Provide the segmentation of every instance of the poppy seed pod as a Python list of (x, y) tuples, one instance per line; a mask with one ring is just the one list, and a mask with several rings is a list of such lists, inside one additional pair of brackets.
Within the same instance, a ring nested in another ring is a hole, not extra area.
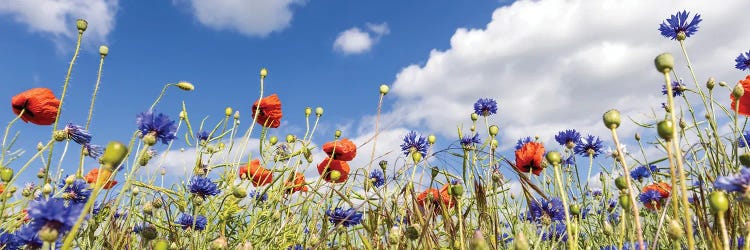
[(321, 116), (323, 115), (324, 111), (325, 110), (321, 107), (316, 107), (315, 112), (316, 116), (320, 117)]
[(77, 19), (76, 21), (76, 25), (79, 32), (80, 33), (82, 33), (87, 29), (88, 25), (87, 21), (83, 19)]
[(261, 78), (265, 78), (267, 76), (268, 72), (269, 71), (265, 68), (262, 68), (260, 71), (260, 76)]
[(713, 191), (713, 192), (709, 194), (709, 204), (711, 208), (714, 213), (722, 214), (728, 210), (729, 206), (729, 200), (726, 196), (726, 194), (722, 191)]
[(380, 94), (382, 95), (386, 95), (389, 91), (389, 86), (384, 84), (382, 84), (379, 88)]
[(434, 144), (436, 141), (436, 136), (434, 135), (429, 135), (427, 138), (428, 143), (430, 144)]
[(621, 122), (620, 113), (617, 109), (612, 109), (604, 113), (603, 117), (603, 121), (605, 125), (608, 129), (615, 129), (619, 127)]
[(664, 53), (657, 56), (654, 61), (657, 71), (658, 71), (662, 73), (667, 73), (671, 71), (673, 69), (674, 65), (674, 57), (669, 53)]
[(630, 196), (627, 194), (621, 194), (619, 197), (619, 203), (623, 209), (629, 210), (631, 205), (631, 203)]
[(626, 178), (625, 176), (621, 176), (617, 178), (616, 177), (615, 182), (616, 186), (619, 190), (623, 190), (627, 189), (627, 183)]
[(658, 134), (661, 138), (666, 140), (668, 141), (672, 139), (674, 130), (674, 126), (671, 120), (661, 120), (657, 125), (657, 130)]
[(100, 159), (105, 168), (113, 169), (119, 166), (128, 154), (128, 149), (126, 145), (120, 142), (112, 141), (107, 145), (101, 158)]
[(559, 165), (561, 162), (561, 156), (559, 152), (555, 151), (551, 151), (546, 154), (546, 158), (548, 162), (554, 165)]
[(570, 213), (575, 216), (577, 216), (579, 215), (581, 211), (580, 210), (580, 206), (577, 204), (571, 204), (569, 207)]
[(437, 166), (433, 166), (431, 169), (431, 177), (434, 178), (439, 174), (439, 168)]
[(495, 125), (491, 125), (488, 130), (489, 130), (489, 134), (494, 137), (495, 136), (499, 133), (499, 127)]
[(2, 180), (3, 181), (7, 183), (8, 182), (13, 179), (14, 171), (13, 169), (5, 167), (1, 168), (3, 169), (0, 169), (0, 177)]
[(109, 50), (108, 46), (104, 45), (101, 45), (99, 48), (99, 52), (102, 57), (104, 57), (108, 55)]
[(741, 164), (746, 167), (750, 167), (750, 153), (744, 153), (740, 155), (739, 158)]

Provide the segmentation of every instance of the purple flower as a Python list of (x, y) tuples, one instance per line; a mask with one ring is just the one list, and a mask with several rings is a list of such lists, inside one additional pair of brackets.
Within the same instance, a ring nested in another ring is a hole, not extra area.
[(646, 166), (642, 165), (631, 170), (630, 174), (632, 178), (637, 180), (641, 182), (643, 178), (648, 178), (652, 176), (652, 173), (654, 173), (658, 172), (658, 168), (654, 165)]
[(569, 148), (572, 148), (581, 141), (581, 137), (580, 133), (573, 129), (568, 129), (570, 130), (561, 131), (555, 136), (555, 140), (562, 146), (565, 146)]
[(42, 241), (38, 235), (38, 230), (33, 229), (29, 224), (23, 226), (18, 230), (14, 233), (19, 244), (27, 247), (24, 249), (40, 249), (43, 245)]
[(85, 203), (88, 199), (92, 191), (86, 181), (82, 179), (76, 179), (72, 184), (65, 186), (63, 197), (73, 203)]
[(539, 222), (544, 219), (544, 220), (559, 221), (565, 220), (565, 214), (563, 204), (561, 200), (557, 198), (553, 198), (548, 201), (546, 200), (536, 201), (532, 201), (530, 205), (531, 205), (527, 214), (526, 219), (530, 221)]
[(603, 146), (603, 142), (599, 138), (592, 135), (589, 135), (581, 140), (581, 143), (575, 145), (574, 152), (579, 155), (587, 157), (590, 155), (595, 158), (602, 153)]
[(746, 70), (750, 69), (750, 51), (749, 51), (745, 53), (740, 53), (740, 54), (735, 60), (736, 64), (735, 67), (740, 70)]
[(522, 148), (525, 144), (533, 141), (531, 137), (526, 137), (518, 140), (515, 147), (515, 150), (518, 150)]
[[(682, 95), (684, 90), (684, 86), (681, 83), (681, 81), (673, 81), (672, 84), (672, 91), (673, 97), (681, 96)], [(667, 95), (668, 93), (667, 87), (666, 85), (662, 85), (662, 91), (663, 95)]]
[(384, 185), (385, 183), (384, 173), (379, 169), (374, 169), (370, 174), (370, 176), (369, 177), (375, 187), (380, 187)]
[(207, 141), (209, 139), (209, 135), (210, 136), (208, 131), (201, 131), (197, 133), (196, 134), (196, 138), (200, 141)]
[(217, 195), (221, 192), (216, 184), (211, 181), (208, 177), (193, 176), (190, 181), (188, 186), (191, 193), (201, 196), (201, 197)]
[(358, 212), (353, 208), (346, 209), (340, 208), (335, 208), (334, 210), (330, 210), (326, 211), (326, 215), (331, 223), (338, 225), (342, 225), (345, 227), (349, 227), (355, 225), (360, 224), (362, 219), (363, 214), (362, 212)]
[(738, 146), (742, 148), (747, 147), (747, 142), (750, 142), (750, 132), (746, 131), (744, 131), (742, 136), (737, 139), (738, 143)]
[(69, 122), (63, 130), (67, 135), (70, 139), (79, 144), (82, 145), (90, 143), (90, 142), (92, 138), (91, 134), (83, 127)]
[(683, 39), (689, 37), (695, 33), (698, 29), (698, 25), (702, 20), (699, 14), (696, 14), (688, 24), (687, 20), (689, 16), (689, 12), (683, 11), (682, 12), (678, 12), (674, 15), (671, 15), (671, 17), (661, 24), (659, 28), (661, 35), (667, 38), (674, 40), (679, 38), (679, 36), (684, 35)]
[(750, 168), (742, 168), (738, 174), (727, 176), (719, 176), (715, 182), (714, 187), (718, 189), (724, 190), (728, 192), (738, 192), (742, 193), (747, 192), (750, 188)]
[(480, 98), (475, 102), (474, 107), (474, 113), (485, 117), (491, 115), (496, 114), (497, 110), (497, 103), (494, 99), (486, 98)]
[(404, 154), (408, 156), (411, 152), (419, 153), (423, 156), (427, 155), (428, 144), (427, 140), (422, 136), (417, 136), (416, 131), (411, 131), (405, 136), (403, 140), (403, 144), (401, 144), (401, 148)]
[(474, 146), (476, 144), (480, 144), (481, 142), (481, 140), (479, 138), (479, 134), (477, 133), (472, 137), (468, 135), (465, 136), (461, 138), (460, 142), (463, 147), (465, 148)]
[(32, 231), (38, 232), (44, 228), (55, 230), (62, 236), (72, 228), (81, 212), (83, 208), (83, 204), (72, 203), (68, 206), (65, 205), (65, 200), (58, 198), (50, 198), (50, 199), (38, 201), (32, 201), (28, 208), (28, 215), (31, 220), (29, 225)]
[(3, 249), (16, 250), (20, 248), (24, 245), (22, 241), (14, 234), (6, 232), (4, 229), (0, 229), (0, 249)]
[(184, 230), (195, 227), (193, 228), (196, 230), (201, 231), (205, 229), (207, 222), (207, 218), (201, 215), (198, 215), (196, 220), (195, 221), (195, 225), (193, 225), (193, 216), (192, 216), (188, 214), (182, 213), (177, 222), (177, 223), (181, 225)]
[(174, 120), (170, 120), (168, 116), (162, 113), (156, 114), (155, 116), (153, 112), (149, 111), (140, 114), (137, 116), (136, 123), (142, 135), (143, 136), (151, 134), (162, 141), (163, 144), (167, 144), (171, 141), (176, 138), (176, 134), (177, 126)]
[(542, 234), (542, 238), (540, 238), (544, 241), (551, 240), (565, 242), (567, 241), (567, 236), (566, 225), (562, 222), (558, 222), (553, 225), (551, 225), (548, 229), (543, 231)]
[(663, 198), (661, 193), (660, 192), (656, 190), (650, 189), (638, 195), (639, 200), (644, 204), (660, 203), (660, 202)]
[(268, 194), (266, 193), (261, 192), (253, 190), (249, 193), (249, 197), (254, 198), (256, 201), (261, 202), (266, 201), (268, 197)]
[(100, 156), (101, 156), (103, 152), (103, 148), (100, 146), (87, 143), (88, 144), (84, 144), (83, 146), (87, 153), (89, 157), (96, 159)]

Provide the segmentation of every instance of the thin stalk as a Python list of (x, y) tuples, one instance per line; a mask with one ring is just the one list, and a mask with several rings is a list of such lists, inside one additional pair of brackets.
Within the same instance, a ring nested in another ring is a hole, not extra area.
[(618, 153), (618, 157), (620, 160), (624, 170), (624, 175), (631, 202), (632, 211), (634, 219), (639, 246), (637, 247), (641, 250), (644, 250), (643, 232), (641, 224), (639, 209), (637, 203), (634, 190), (632, 187), (632, 183), (629, 173), (630, 171), (625, 159), (624, 154), (621, 149), (619, 139), (616, 132), (616, 128), (610, 128), (613, 138), (616, 149)]

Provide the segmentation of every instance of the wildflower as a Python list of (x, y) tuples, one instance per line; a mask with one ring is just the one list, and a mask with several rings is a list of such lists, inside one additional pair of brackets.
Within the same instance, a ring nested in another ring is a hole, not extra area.
[(167, 144), (171, 141), (176, 138), (176, 134), (177, 126), (174, 120), (170, 120), (168, 116), (162, 113), (156, 115), (151, 111), (141, 113), (137, 116), (136, 123), (138, 125), (138, 129), (143, 137), (150, 137), (154, 138), (152, 142), (145, 142), (151, 145), (155, 144), (156, 140), (161, 139), (162, 144)]
[(405, 136), (403, 140), (403, 144), (401, 144), (401, 148), (404, 154), (407, 156), (411, 153), (419, 153), (423, 156), (427, 155), (428, 144), (427, 140), (422, 136), (417, 136), (416, 131), (411, 131)]
[(69, 122), (63, 130), (62, 130), (66, 136), (75, 142), (81, 145), (89, 144), (92, 138), (91, 134), (84, 127), (70, 123)]
[(256, 118), (256, 110), (258, 110), (257, 118), (256, 122), (261, 125), (265, 127), (272, 128), (276, 128), (280, 126), (280, 122), (282, 118), (282, 114), (281, 103), (276, 93), (255, 102), (252, 107), (252, 116)]
[[(618, 157), (618, 153), (616, 148), (612, 148), (608, 147), (604, 152), (605, 156), (609, 158), (616, 158)], [(621, 150), (623, 154), (627, 155), (629, 154), (627, 150), (626, 145), (620, 144), (620, 150)]]
[(0, 229), (0, 249), (10, 249), (15, 250), (20, 248), (23, 246), (23, 242), (14, 234), (6, 232), (4, 229)]
[(304, 174), (300, 173), (295, 173), (294, 176), (293, 181), (292, 178), (283, 185), (287, 188), (286, 189), (287, 193), (291, 193), (300, 192), (298, 191), (307, 192), (308, 190), (308, 186), (307, 188)]
[(259, 202), (261, 202), (266, 201), (268, 197), (267, 193), (256, 191), (254, 190), (249, 193), (249, 196)]
[[(99, 170), (98, 168), (94, 168), (90, 170), (85, 177), (86, 181), (90, 184), (95, 183), (97, 183), (99, 175)], [(107, 181), (110, 177), (111, 173), (111, 172), (104, 170), (106, 171), (102, 171), (108, 176), (102, 178), (107, 182), (103, 185), (104, 190), (105, 189), (109, 189), (114, 186), (118, 183), (116, 180), (111, 180)]]
[[(684, 90), (684, 86), (681, 83), (681, 81), (673, 81), (672, 84), (672, 91), (673, 97), (681, 96), (682, 95)], [(662, 91), (663, 95), (667, 95), (668, 93), (667, 87), (666, 85), (662, 85)]]
[(101, 156), (103, 152), (103, 148), (100, 146), (87, 143), (88, 144), (83, 144), (84, 152), (86, 155), (92, 158), (96, 159), (100, 156)]
[(739, 100), (740, 101), (739, 106), (739, 110), (736, 110), (736, 101), (734, 94), (730, 93), (731, 105), (731, 109), (738, 113), (746, 116), (750, 116), (750, 74), (744, 79), (739, 81), (739, 83), (747, 94), (741, 96)]
[(207, 141), (209, 138), (209, 132), (204, 130), (203, 130), (199, 132), (194, 136), (199, 140), (197, 141)]
[(260, 166), (260, 161), (257, 159), (253, 159), (250, 163), (243, 166), (239, 168), (239, 175), (241, 179), (250, 179), (255, 187), (259, 186), (263, 186), (272, 183), (273, 177), (273, 173), (269, 170)]
[(520, 149), (526, 144), (533, 141), (531, 137), (524, 137), (526, 138), (519, 139), (516, 144), (515, 149), (515, 150), (519, 150)]
[(436, 214), (441, 214), (441, 207), (451, 208), (455, 205), (449, 193), (450, 185), (445, 184), (441, 189), (430, 188), (424, 191), (417, 196), (417, 202), (421, 208), (425, 208), (430, 205), (434, 210)]
[(553, 221), (561, 221), (565, 220), (565, 214), (564, 207), (562, 201), (558, 198), (553, 198), (549, 200), (541, 200), (541, 202), (535, 200), (530, 203), (530, 207), (525, 219), (536, 222), (541, 222), (545, 224), (548, 224)]
[(375, 169), (370, 173), (369, 177), (375, 187), (380, 187), (384, 185), (385, 184), (385, 180), (384, 173), (379, 169)]
[(480, 98), (475, 102), (474, 107), (474, 113), (475, 113), (482, 116), (489, 116), (497, 113), (497, 103), (494, 99), (486, 98)]
[(671, 187), (668, 183), (660, 182), (648, 185), (643, 188), (641, 194), (639, 194), (639, 200), (643, 203), (645, 207), (653, 210), (657, 210), (661, 208), (666, 198), (670, 197)]
[(575, 159), (574, 155), (570, 155), (570, 156), (564, 159), (563, 160), (561, 163), (563, 165), (575, 165)]
[(737, 192), (742, 193), (750, 191), (750, 168), (743, 167), (739, 173), (733, 175), (727, 176), (719, 176), (715, 182), (714, 187), (718, 189), (724, 190), (728, 192)]
[(561, 131), (555, 136), (555, 140), (562, 146), (564, 146), (570, 149), (574, 148), (576, 144), (580, 143), (581, 137), (580, 133), (573, 129), (568, 129), (570, 130)]
[(674, 15), (671, 15), (671, 17), (661, 24), (659, 28), (661, 35), (672, 40), (683, 40), (688, 37), (694, 34), (698, 29), (698, 25), (702, 20), (699, 14), (696, 14), (690, 22), (691, 23), (687, 23), (689, 12), (684, 11), (682, 12), (678, 12)]
[(30, 122), (37, 125), (52, 125), (56, 120), (60, 104), (60, 100), (56, 98), (51, 90), (47, 88), (33, 88), (18, 94), (12, 98), (11, 103), (13, 112), (17, 115), (21, 114), (22, 109), (23, 111), (21, 118), (24, 122)]
[(184, 230), (191, 228), (200, 231), (204, 230), (206, 226), (207, 222), (207, 218), (201, 215), (198, 215), (195, 220), (195, 225), (194, 222), (193, 216), (192, 216), (188, 214), (182, 213), (180, 217), (178, 218), (177, 223), (181, 225)]
[(348, 227), (360, 224), (362, 219), (363, 214), (362, 212), (358, 212), (353, 208), (346, 209), (340, 208), (335, 208), (334, 210), (330, 210), (330, 209), (326, 211), (326, 215), (331, 223), (338, 225), (343, 225), (344, 227)]
[(353, 160), (356, 155), (356, 151), (357, 149), (355, 144), (351, 141), (346, 138), (342, 138), (344, 139), (325, 143), (322, 147), (323, 151), (330, 157), (336, 160), (349, 161)]
[[(50, 198), (50, 199), (38, 201), (32, 201), (28, 208), (28, 215), (31, 219), (29, 226), (36, 232), (48, 230), (57, 234), (55, 236), (63, 235), (70, 230), (74, 225), (83, 208), (83, 204), (70, 203), (67, 207), (65, 204), (65, 200), (58, 198)], [(51, 242), (55, 240), (47, 240)]]
[(530, 172), (538, 176), (543, 169), (542, 161), (544, 154), (545, 150), (544, 146), (540, 143), (536, 142), (528, 142), (519, 149), (515, 151), (516, 163), (516, 167), (519, 171), (527, 173)]
[(481, 142), (480, 138), (479, 140), (479, 135), (478, 133), (471, 136), (467, 135), (461, 138), (460, 143), (464, 148), (470, 148), (474, 146), (476, 144), (480, 144)]
[(735, 67), (740, 70), (746, 70), (750, 69), (750, 51), (745, 53), (740, 53), (740, 54), (735, 60), (736, 64)]
[(603, 143), (600, 138), (592, 135), (589, 135), (581, 140), (581, 143), (575, 145), (574, 150), (575, 153), (581, 156), (585, 156), (586, 157), (591, 156), (595, 158), (602, 153)]
[(453, 198), (451, 194), (451, 187), (456, 185), (460, 185), (460, 182), (459, 182), (455, 179), (451, 182), (456, 184), (446, 184), (442, 186), (439, 190), (441, 201), (445, 207), (449, 208), (449, 209), (454, 207), (455, 203)]
[(289, 250), (307, 250), (305, 249), (309, 250), (309, 248), (305, 248), (303, 245), (299, 244), (295, 244), (294, 246), (291, 246), (286, 249)]
[[(342, 161), (329, 158), (327, 158), (319, 164), (317, 168), (319, 173), (327, 182), (336, 183), (341, 183), (347, 181), (350, 170), (350, 167), (346, 161)], [(331, 174), (335, 172), (339, 174)]]
[(92, 191), (84, 180), (80, 179), (76, 179), (72, 184), (65, 186), (63, 197), (67, 200), (71, 201), (73, 203), (85, 203), (89, 197)]
[(189, 191), (194, 194), (201, 196), (201, 197), (217, 195), (221, 192), (218, 188), (218, 186), (207, 177), (197, 176), (193, 176), (190, 181), (188, 185)]
[(750, 142), (750, 132), (746, 131), (744, 132), (743, 132), (742, 136), (737, 139), (738, 146), (741, 148), (747, 147), (747, 143)]
[(567, 242), (568, 239), (567, 234), (567, 225), (562, 222), (557, 222), (542, 233), (542, 237), (541, 240), (544, 241), (550, 240), (555, 241)]
[(630, 174), (632, 178), (637, 180), (641, 182), (643, 178), (648, 178), (652, 176), (652, 173), (655, 173), (659, 171), (657, 167), (654, 165), (650, 165), (648, 166), (642, 165), (631, 170)]
[(38, 231), (31, 227), (32, 226), (28, 224), (23, 226), (14, 233), (18, 241), (22, 246), (26, 246), (25, 250), (26, 249), (41, 249), (43, 243), (41, 239), (39, 238)]

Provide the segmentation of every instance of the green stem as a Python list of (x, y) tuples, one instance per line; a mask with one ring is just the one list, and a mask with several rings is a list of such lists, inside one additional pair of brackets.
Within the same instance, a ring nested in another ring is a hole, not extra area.
[(640, 250), (644, 250), (643, 232), (640, 219), (639, 210), (635, 196), (635, 192), (632, 186), (632, 182), (629, 174), (630, 171), (625, 159), (624, 154), (621, 149), (619, 139), (616, 132), (616, 128), (610, 128), (612, 136), (614, 141), (615, 147), (618, 153), (618, 157), (623, 167), (626, 184), (630, 197), (632, 213), (634, 218), (634, 222), (636, 229), (637, 237), (639, 245), (638, 247)]
[(570, 219), (569, 209), (567, 201), (567, 192), (563, 189), (563, 185), (560, 172), (560, 164), (556, 163), (553, 167), (554, 171), (555, 179), (558, 191), (560, 194), (563, 203), (563, 207), (565, 215), (566, 224), (568, 228), (566, 232), (568, 236), (568, 249), (577, 249), (577, 244), (572, 231), (569, 229), (573, 227), (572, 226)]
[(10, 129), (15, 122), (24, 114), (25, 110), (26, 109), (22, 109), (19, 113), (19, 115), (14, 118), (14, 119), (10, 121), (6, 127), (2, 142), (2, 147), (0, 147), (0, 151), (1, 149), (2, 151), (0, 154), (0, 165), (1, 167), (3, 163), (5, 158), (6, 152), (10, 150), (6, 148), (6, 142), (9, 132)]

